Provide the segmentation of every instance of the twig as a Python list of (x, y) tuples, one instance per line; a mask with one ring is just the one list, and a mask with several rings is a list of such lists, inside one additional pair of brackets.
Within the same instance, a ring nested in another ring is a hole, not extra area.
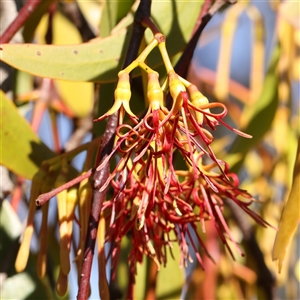
[[(82, 272), (80, 276), (79, 288), (78, 292), (77, 299), (82, 300), (88, 299), (91, 268), (94, 255), (94, 251), (97, 234), (98, 226), (102, 204), (105, 199), (107, 190), (99, 192), (100, 187), (105, 183), (109, 174), (109, 162), (104, 167), (94, 173), (93, 194), (93, 201), (88, 226), (88, 232), (85, 245), (84, 256), (82, 268)], [(135, 15), (134, 24), (131, 39), (129, 45), (130, 45), (123, 64), (124, 69), (127, 66), (137, 57), (139, 48), (144, 34), (145, 29), (141, 24), (143, 17), (150, 16), (151, 1), (147, 0), (142, 0), (140, 3)], [(99, 149), (99, 160), (96, 164), (96, 166), (100, 165), (107, 156), (112, 151), (117, 124), (117, 118), (118, 120), (117, 112), (109, 117), (106, 127), (105, 133), (103, 137), (103, 141)]]
[(67, 189), (77, 184), (83, 180), (90, 177), (92, 174), (92, 169), (90, 169), (90, 170), (71, 180), (59, 187), (47, 193), (46, 193), (39, 195), (37, 199), (36, 200), (36, 204), (37, 206), (41, 206), (45, 204), (47, 202), (53, 197), (55, 196), (62, 191)]
[(18, 30), (24, 25), (26, 21), (42, 1), (40, 0), (28, 0), (19, 12), (16, 18), (15, 19), (8, 27), (0, 38), (0, 44), (8, 43), (13, 37)]

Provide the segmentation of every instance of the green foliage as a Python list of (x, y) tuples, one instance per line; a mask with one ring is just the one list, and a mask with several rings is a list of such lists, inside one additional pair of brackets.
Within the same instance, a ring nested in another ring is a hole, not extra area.
[(0, 163), (8, 168), (16, 174), (28, 179), (32, 179), (34, 174), (37, 172), (43, 161), (52, 157), (55, 155), (48, 147), (44, 145), (30, 127), (26, 120), (22, 117), (13, 103), (5, 95), (1, 90), (0, 92), (0, 107), (2, 116), (0, 122), (0, 137), (2, 145), (5, 145), (1, 152)]
[[(19, 45), (7, 44), (1, 46), (1, 60), (16, 68), (37, 76), (76, 81), (89, 81), (105, 83), (105, 82), (116, 81), (118, 71), (120, 70), (131, 32), (131, 27), (121, 28), (114, 34), (110, 35), (106, 38), (97, 38), (87, 43), (76, 45), (67, 45), (62, 46), (29, 44)], [(167, 37), (168, 45), (171, 57), (175, 55), (182, 50), (192, 31), (201, 3), (197, 3), (193, 2), (188, 5), (179, 1), (177, 2), (158, 2), (153, 5), (152, 13), (153, 17), (157, 22), (161, 29)], [(157, 55), (152, 57), (151, 62), (151, 67), (157, 67), (162, 64), (161, 58)], [(175, 14), (179, 18), (174, 18)], [(132, 14), (130, 18), (132, 22)]]

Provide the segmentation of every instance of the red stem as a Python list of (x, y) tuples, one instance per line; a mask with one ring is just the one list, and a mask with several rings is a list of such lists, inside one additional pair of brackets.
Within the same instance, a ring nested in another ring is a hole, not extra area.
[(37, 206), (41, 206), (43, 205), (53, 197), (57, 195), (59, 193), (77, 184), (83, 180), (90, 177), (92, 174), (92, 169), (91, 169), (77, 177), (72, 180), (69, 181), (65, 184), (47, 193), (41, 194), (36, 200), (36, 204)]
[(196, 22), (195, 26), (193, 30), (192, 37), (195, 34), (202, 22), (203, 17), (207, 14), (212, 4), (212, 0), (205, 0), (205, 1), (202, 6), (201, 9), (200, 13)]
[(152, 17), (145, 17), (142, 21), (143, 26), (150, 29), (151, 30), (153, 35), (155, 36), (155, 34), (160, 33), (160, 31), (159, 29), (156, 25), (151, 18)]
[(8, 27), (0, 38), (0, 44), (8, 43), (13, 37), (20, 28), (24, 25), (26, 21), (41, 2), (41, 0), (28, 0), (19, 12), (16, 18), (15, 19)]

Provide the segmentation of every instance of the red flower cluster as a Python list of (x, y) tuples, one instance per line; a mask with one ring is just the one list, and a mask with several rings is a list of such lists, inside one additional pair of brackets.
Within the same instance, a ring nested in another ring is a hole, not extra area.
[[(227, 239), (234, 241), (222, 213), (225, 199), (233, 201), (258, 222), (266, 226), (265, 222), (248, 207), (255, 200), (245, 191), (238, 188), (239, 182), (237, 176), (229, 172), (227, 164), (221, 160), (217, 159), (210, 146), (213, 141), (213, 137), (211, 133), (220, 123), (245, 137), (249, 136), (231, 128), (222, 119), (227, 113), (226, 107), (220, 103), (211, 103), (192, 85), (171, 71), (168, 78), (169, 90), (174, 102), (170, 111), (164, 105), (164, 94), (160, 86), (157, 73), (149, 73), (148, 96), (149, 108), (143, 119), (136, 121), (133, 126), (120, 122), (116, 135), (115, 147), (112, 152), (98, 168), (99, 170), (114, 156), (117, 162), (116, 166), (104, 186), (100, 189), (105, 189), (109, 184), (113, 189), (113, 197), (104, 203), (103, 209), (108, 217), (109, 226), (106, 233), (107, 241), (113, 241), (110, 254), (113, 258), (113, 263), (117, 262), (121, 240), (127, 234), (131, 235), (132, 245), (129, 259), (132, 267), (137, 262), (142, 262), (143, 254), (151, 257), (157, 264), (159, 269), (160, 264), (165, 265), (167, 260), (167, 248), (172, 249), (172, 243), (178, 242), (181, 250), (181, 264), (185, 266), (189, 257), (189, 246), (194, 249), (200, 264), (203, 264), (196, 245), (192, 238), (190, 230), (194, 230), (200, 244), (204, 246), (197, 232), (197, 223), (201, 223), (202, 229), (205, 233), (205, 221), (210, 220), (214, 223), (222, 241), (228, 248)], [(183, 158), (181, 169), (177, 169), (174, 165), (174, 156)], [(221, 112), (217, 114), (210, 112), (215, 108), (221, 108)]]

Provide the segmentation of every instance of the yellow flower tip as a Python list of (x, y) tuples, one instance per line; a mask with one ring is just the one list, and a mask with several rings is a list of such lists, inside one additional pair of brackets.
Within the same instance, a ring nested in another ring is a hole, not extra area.
[(29, 251), (30, 252), (28, 248), (22, 244), (19, 250), (15, 263), (15, 268), (17, 273), (24, 271), (26, 267), (29, 255)]
[(29, 226), (27, 226), (25, 230), (23, 239), (20, 247), (18, 253), (15, 264), (15, 268), (17, 272), (21, 272), (25, 269), (27, 264), (30, 251), (30, 247), (31, 239), (33, 232), (33, 226), (31, 225)]
[(114, 95), (115, 100), (113, 105), (110, 110), (100, 117), (94, 120), (96, 122), (102, 121), (104, 119), (110, 115), (111, 115), (119, 111), (122, 105), (127, 113), (134, 119), (138, 119), (131, 110), (129, 106), (129, 102), (131, 98), (130, 79), (129, 74), (126, 72), (123, 71), (119, 72), (119, 78), (117, 86), (115, 90)]
[(195, 85), (192, 84), (187, 88), (190, 95), (192, 104), (198, 108), (201, 109), (205, 109), (207, 105), (209, 102), (207, 98), (201, 93)]
[[(131, 97), (130, 81), (129, 74), (126, 72), (122, 71), (118, 74), (119, 78), (117, 86), (114, 93), (115, 100), (115, 104), (114, 105), (106, 114), (107, 115), (113, 114), (123, 106), (125, 110), (134, 122), (137, 123), (138, 118), (131, 110), (129, 104)], [(123, 116), (122, 114), (121, 118), (121, 122), (122, 122)], [(122, 113), (122, 111), (119, 112)]]
[(67, 193), (67, 211), (66, 215), (69, 222), (70, 221), (72, 220), (74, 216), (74, 212), (77, 204), (78, 203), (78, 199), (77, 188), (75, 187), (73, 187), (69, 189)]
[(157, 73), (156, 72), (154, 73), (149, 73), (148, 76), (148, 85), (147, 96), (149, 104), (151, 108), (151, 110), (157, 110), (163, 106), (164, 96), (162, 89), (159, 82), (159, 77)]
[(80, 205), (83, 204), (90, 199), (91, 199), (92, 195), (92, 189), (88, 178), (87, 178), (80, 182), (80, 184), (78, 192), (79, 202)]
[[(60, 231), (60, 257), (61, 271), (66, 275), (68, 275), (70, 271), (70, 267), (69, 250), (69, 239), (67, 234), (66, 234), (62, 236), (61, 233), (61, 229)], [(64, 231), (67, 231), (67, 222), (64, 222), (62, 225), (65, 227)]]
[(118, 102), (116, 99), (113, 105), (105, 114), (98, 118), (93, 121), (95, 122), (99, 122), (103, 120), (109, 116), (117, 112), (120, 108), (122, 104), (122, 101), (119, 100)]
[(59, 275), (57, 281), (56, 290), (58, 295), (62, 297), (63, 296), (66, 294), (68, 287), (68, 276), (62, 272), (62, 270), (60, 267)]
[[(209, 104), (209, 100), (201, 93), (195, 85), (191, 84), (187, 89), (191, 98), (191, 101), (192, 105), (199, 109), (203, 110), (204, 112), (211, 113), (209, 107), (208, 109)], [(202, 113), (196, 111), (195, 114), (197, 120), (199, 124), (202, 124), (204, 118)], [(211, 116), (207, 115), (205, 116), (212, 122), (214, 122), (215, 118)]]
[(40, 253), (38, 254), (37, 265), (37, 276), (41, 279), (45, 277), (47, 265), (47, 254), (45, 253)]
[(129, 104), (129, 102), (123, 102), (123, 106), (125, 110), (134, 122), (137, 123), (138, 118), (131, 110)]
[(178, 75), (173, 71), (172, 71), (168, 73), (169, 85), (169, 87), (170, 93), (173, 99), (173, 103), (172, 112), (173, 114), (177, 114), (180, 110), (182, 106), (183, 100), (182, 95), (181, 93), (186, 91), (186, 89), (182, 82), (180, 80)]
[(119, 73), (119, 78), (117, 86), (114, 94), (115, 96), (115, 101), (122, 101), (120, 102), (126, 101), (130, 101), (131, 95), (130, 81), (129, 74), (127, 73), (121, 73), (120, 75)]
[(168, 73), (169, 83), (169, 87), (170, 93), (173, 99), (176, 99), (181, 92), (185, 92), (186, 90), (185, 86), (183, 84), (180, 80), (178, 75), (173, 71), (172, 71)]

